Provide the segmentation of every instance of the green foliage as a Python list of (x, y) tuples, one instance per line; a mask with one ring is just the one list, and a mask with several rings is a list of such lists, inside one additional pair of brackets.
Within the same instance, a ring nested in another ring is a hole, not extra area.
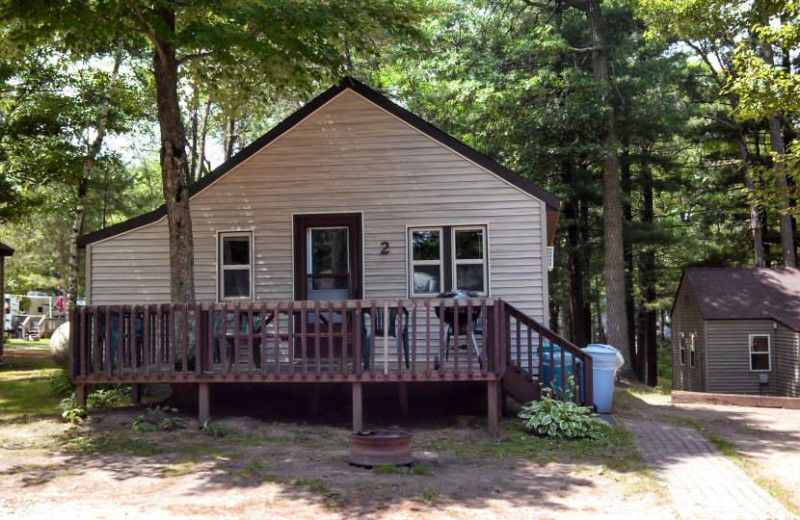
[(145, 414), (136, 417), (132, 422), (132, 427), (134, 431), (138, 433), (161, 430), (164, 431), (170, 431), (178, 429), (184, 429), (188, 426), (188, 422), (183, 418), (177, 415), (178, 409), (166, 406), (155, 406), (147, 409)]
[(75, 386), (70, 377), (67, 370), (63, 369), (58, 369), (47, 379), (52, 392), (56, 397), (63, 398), (70, 396), (70, 394), (74, 394)]
[(228, 434), (227, 430), (223, 424), (214, 422), (207, 420), (203, 424), (201, 429), (203, 433), (211, 437), (218, 438), (226, 437)]
[(92, 408), (112, 408), (128, 402), (130, 398), (130, 387), (126, 386), (116, 386), (118, 387), (102, 388), (91, 392), (88, 397), (88, 405)]
[(540, 401), (534, 401), (524, 406), (518, 414), (519, 418), (523, 420), (523, 428), (530, 433), (555, 439), (583, 439), (602, 440), (609, 426), (600, 419), (592, 411), (591, 407), (579, 405), (571, 400), (574, 384), (570, 381), (562, 392), (558, 392), (552, 388), (543, 388)]
[(88, 416), (86, 409), (82, 407), (73, 407), (64, 409), (61, 415), (64, 420), (73, 424), (78, 424), (83, 423)]

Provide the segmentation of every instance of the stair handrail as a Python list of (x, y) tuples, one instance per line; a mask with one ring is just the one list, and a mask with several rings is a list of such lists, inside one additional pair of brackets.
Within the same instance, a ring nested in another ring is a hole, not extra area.
[[(498, 304), (502, 306), (507, 330), (510, 326), (511, 316), (539, 334), (541, 338), (548, 339), (551, 343), (560, 345), (562, 352), (569, 352), (573, 357), (580, 360), (583, 373), (583, 379), (584, 385), (582, 399), (580, 397), (580, 392), (578, 392), (579, 399), (583, 405), (593, 406), (593, 362), (592, 357), (574, 344), (540, 323), (508, 302), (502, 299), (498, 299)], [(511, 339), (507, 336), (505, 340), (505, 360), (511, 364)], [(538, 353), (541, 367), (544, 354), (541, 350), (542, 343), (540, 339)], [(518, 367), (524, 371), (523, 367)], [(540, 378), (542, 372), (540, 368)]]

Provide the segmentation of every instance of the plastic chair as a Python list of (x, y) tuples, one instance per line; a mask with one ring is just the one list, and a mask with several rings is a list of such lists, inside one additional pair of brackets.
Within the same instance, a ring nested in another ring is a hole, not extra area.
[[(403, 329), (399, 338), (397, 332), (397, 324), (398, 308), (394, 307), (389, 307), (389, 323), (387, 335), (392, 338), (397, 339), (402, 347), (403, 351), (406, 369), (410, 369), (410, 362), (408, 346), (408, 333), (409, 311), (403, 306)], [(362, 348), (363, 366), (365, 370), (369, 369), (371, 360), (370, 357), (370, 345), (372, 334), (368, 328), (365, 319), (369, 319), (371, 325), (371, 309), (362, 309)], [(383, 308), (376, 307), (375, 325), (375, 329), (374, 333), (376, 340), (384, 335), (385, 331), (385, 326), (384, 322), (385, 314)]]

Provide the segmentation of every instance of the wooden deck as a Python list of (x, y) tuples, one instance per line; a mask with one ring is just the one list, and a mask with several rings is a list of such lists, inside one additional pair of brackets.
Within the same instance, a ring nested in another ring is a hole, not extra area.
[(70, 369), (81, 400), (85, 401), (87, 384), (198, 383), (201, 419), (207, 418), (209, 385), (216, 383), (353, 383), (354, 428), (360, 429), (361, 385), (373, 382), (436, 382), (485, 381), (488, 386), (490, 425), (496, 424), (500, 384), (509, 371), (508, 391), (520, 400), (538, 397), (538, 384), (542, 374), (564, 382), (570, 373), (584, 384), (574, 399), (591, 404), (591, 359), (578, 349), (501, 299), (423, 300), (276, 301), (240, 303), (87, 306), (76, 308), (71, 315)]

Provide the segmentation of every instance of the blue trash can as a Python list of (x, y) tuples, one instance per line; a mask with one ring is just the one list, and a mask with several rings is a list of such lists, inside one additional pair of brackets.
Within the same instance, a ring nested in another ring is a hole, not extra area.
[(624, 364), (624, 360), (620, 352), (615, 348), (609, 345), (601, 344), (591, 344), (582, 349), (582, 350), (591, 356), (593, 364), (593, 389), (594, 403), (598, 413), (610, 413), (612, 409), (615, 378), (617, 370)]
[(575, 367), (576, 374), (573, 371), (573, 354), (564, 350), (563, 359), (564, 368), (562, 375), (561, 365), (562, 367), (561, 347), (557, 344), (552, 344), (552, 363), (551, 360), (551, 346), (549, 341), (543, 340), (542, 376), (541, 380), (544, 387), (554, 389), (557, 398), (562, 397), (562, 391), (569, 390), (567, 383), (570, 376), (573, 376), (573, 382), (578, 385), (580, 393), (581, 401), (583, 396), (583, 375), (582, 364), (580, 360), (576, 360)]

